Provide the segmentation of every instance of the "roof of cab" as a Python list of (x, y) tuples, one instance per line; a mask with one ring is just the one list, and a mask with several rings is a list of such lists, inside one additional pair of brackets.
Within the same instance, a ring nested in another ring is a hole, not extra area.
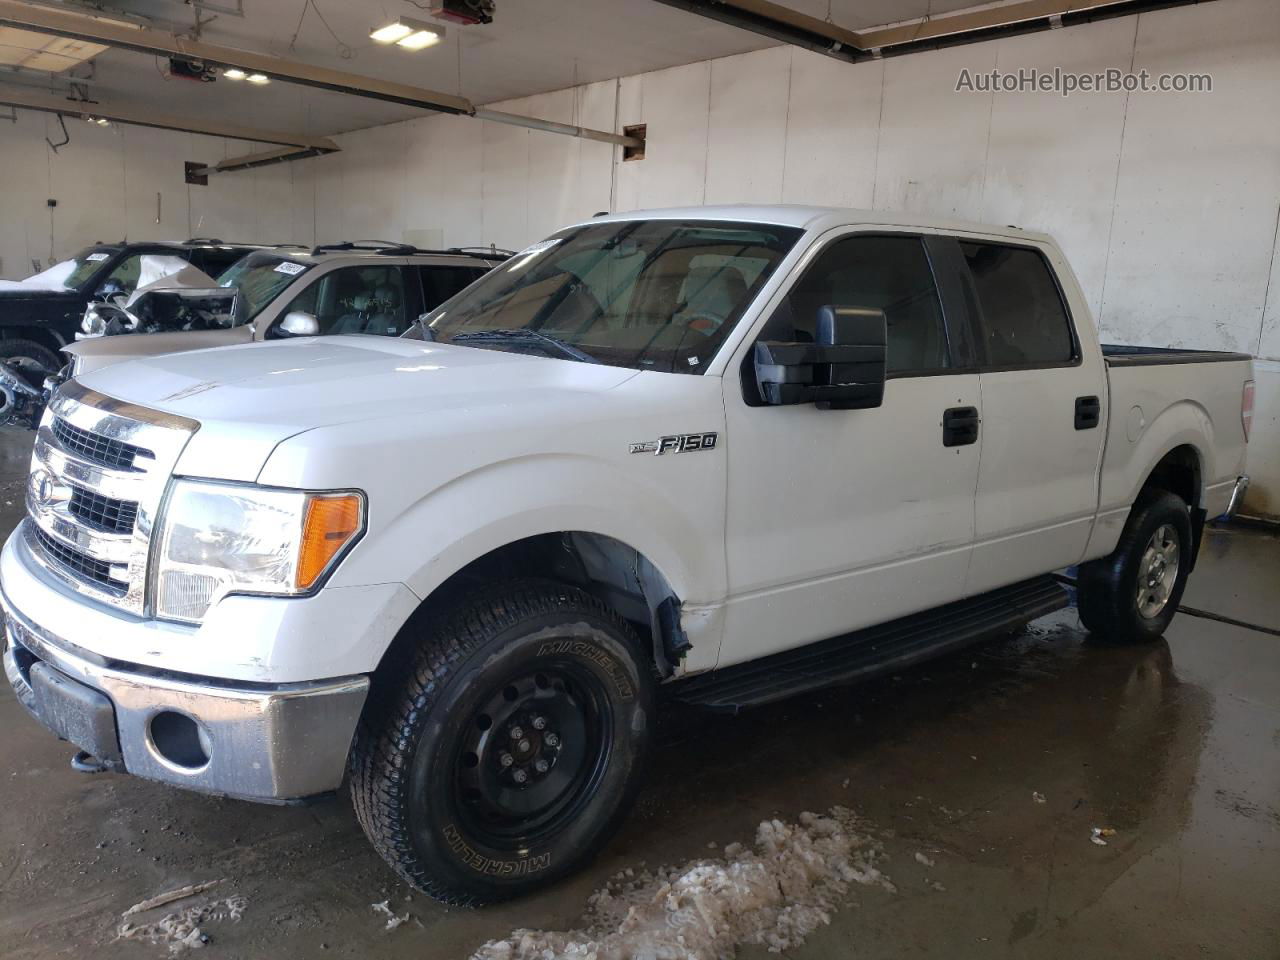
[(1024, 230), (1015, 226), (985, 224), (918, 213), (900, 213), (828, 206), (731, 204), (639, 210), (601, 215), (574, 225), (603, 222), (654, 219), (691, 220), (712, 220), (767, 224), (796, 227), (808, 230), (822, 230), (843, 226), (873, 226), (916, 227), (929, 230), (999, 236), (1025, 241), (1052, 242), (1047, 235)]

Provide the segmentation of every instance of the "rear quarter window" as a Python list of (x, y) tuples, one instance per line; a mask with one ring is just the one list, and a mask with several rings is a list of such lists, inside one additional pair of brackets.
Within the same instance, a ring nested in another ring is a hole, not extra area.
[(974, 283), (981, 311), (981, 334), (985, 349), (987, 366), (1002, 367), (1066, 365), (1076, 361), (1077, 355), (1070, 318), (1051, 268), (1042, 253), (1032, 248), (998, 244), (962, 241), (960, 245)]

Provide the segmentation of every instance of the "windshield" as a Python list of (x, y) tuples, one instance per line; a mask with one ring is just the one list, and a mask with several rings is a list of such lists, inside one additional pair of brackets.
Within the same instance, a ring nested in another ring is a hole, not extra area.
[(241, 306), (237, 308), (238, 318), (243, 322), (251, 321), (267, 306), (296, 278), (311, 268), (310, 264), (301, 263), (287, 257), (265, 252), (255, 252), (245, 256), (225, 270), (216, 280), (221, 287), (235, 287), (239, 289)]
[(573, 228), (526, 249), (424, 318), (427, 338), (481, 348), (521, 352), (666, 372), (700, 373), (780, 261), (803, 232), (797, 228), (716, 221), (637, 220), (594, 224)]
[(83, 250), (74, 257), (55, 264), (43, 271), (18, 282), (0, 282), (4, 289), (21, 289), (58, 292), (77, 290), (103, 267), (104, 263), (112, 258), (117, 251), (109, 249), (91, 247)]

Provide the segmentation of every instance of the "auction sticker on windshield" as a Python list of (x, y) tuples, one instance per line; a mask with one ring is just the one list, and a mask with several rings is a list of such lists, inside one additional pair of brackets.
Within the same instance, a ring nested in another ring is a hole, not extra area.
[(304, 271), (305, 265), (287, 261), (283, 261), (275, 267), (275, 271), (292, 276), (297, 275)]
[(87, 261), (92, 262), (98, 262), (107, 260), (109, 258), (109, 254), (100, 252), (91, 254), (87, 257)]

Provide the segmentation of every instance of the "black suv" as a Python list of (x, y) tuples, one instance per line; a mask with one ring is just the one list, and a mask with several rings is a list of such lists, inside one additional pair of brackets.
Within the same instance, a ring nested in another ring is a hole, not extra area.
[(89, 301), (113, 295), (132, 293), (142, 273), (144, 256), (174, 257), (188, 262), (215, 279), (245, 254), (268, 247), (264, 245), (226, 243), (212, 238), (194, 238), (185, 242), (114, 243), (93, 245), (15, 288), (0, 289), (0, 362), (52, 371), (60, 367), (59, 348), (74, 339)]

